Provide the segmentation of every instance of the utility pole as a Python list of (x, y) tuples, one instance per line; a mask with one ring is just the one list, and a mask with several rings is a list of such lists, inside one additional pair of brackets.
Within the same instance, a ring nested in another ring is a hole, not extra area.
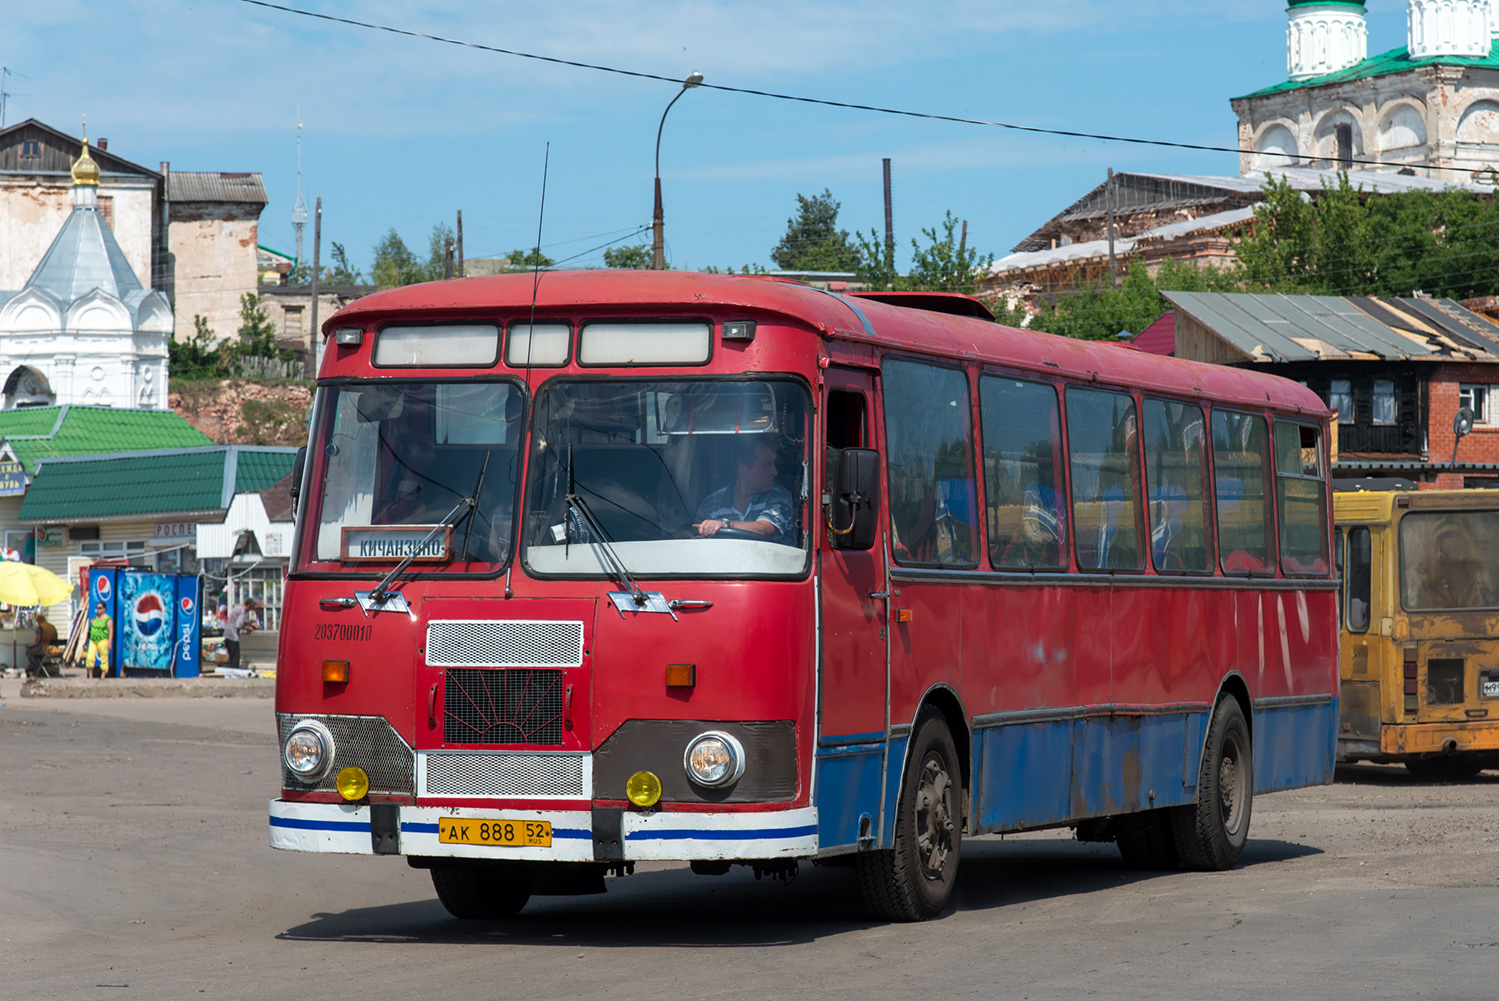
[(315, 204), (314, 225), (313, 270), (312, 270), (309, 348), (307, 355), (307, 360), (304, 364), (304, 377), (315, 377), (315, 362), (319, 340), (318, 314), (320, 275), (321, 200), (321, 196), (317, 196)]
[(461, 209), (458, 209), (456, 217), (456, 231), (457, 277), (465, 277), (463, 243), (463, 226)]
[(958, 250), (958, 254), (960, 263), (966, 253), (966, 243), (968, 227), (968, 220), (962, 219), (960, 242)]
[(893, 258), (894, 248), (893, 214), (891, 176), (891, 158), (883, 158), (883, 185), (885, 220), (885, 250), (887, 262), (893, 280), (895, 267)]
[(1107, 222), (1108, 257), (1111, 286), (1117, 286), (1117, 269), (1115, 253), (1115, 215), (1114, 192), (1114, 169), (1109, 167), (1106, 185)]
[(454, 271), (455, 241), (452, 236), (444, 237), (444, 251), (443, 280), (454, 278)]

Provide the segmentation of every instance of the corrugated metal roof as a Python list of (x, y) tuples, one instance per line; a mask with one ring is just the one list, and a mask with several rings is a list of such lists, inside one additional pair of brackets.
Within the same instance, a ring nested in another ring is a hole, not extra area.
[(1499, 328), (1471, 313), (1467, 315), (1493, 328), (1493, 334), (1459, 321), (1444, 300), (1229, 293), (1203, 293), (1168, 291), (1161, 294), (1182, 312), (1257, 363), (1327, 360), (1499, 361)]
[(169, 197), (170, 201), (199, 202), (234, 202), (267, 204), (268, 199), (260, 173), (172, 171), (169, 176)]
[(221, 511), (227, 509), (235, 493), (262, 490), (289, 472), (296, 449), (231, 446), (215, 446), (123, 454), (59, 458), (41, 462), (17, 516), (21, 522), (69, 522)]
[(144, 410), (73, 405), (0, 411), (0, 438), (10, 445), (28, 474), (34, 474), (37, 460), (54, 457), (211, 446), (212, 440), (176, 413), (165, 410)]
[(47, 292), (66, 307), (96, 289), (123, 300), (143, 288), (113, 234), (95, 207), (75, 206), (26, 284), (26, 288), (37, 288)]

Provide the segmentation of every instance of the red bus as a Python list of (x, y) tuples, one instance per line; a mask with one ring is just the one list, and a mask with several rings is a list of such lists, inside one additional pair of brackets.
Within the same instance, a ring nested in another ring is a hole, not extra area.
[(283, 759), (281, 795), (270, 804), (271, 844), (298, 851), (407, 855), (458, 918), (514, 915), (532, 894), (595, 892), (642, 860), (684, 860), (706, 875), (740, 864), (783, 876), (807, 860), (854, 865), (870, 907), (895, 920), (934, 917), (950, 899), (964, 836), (1071, 825), (1084, 840), (1114, 840), (1130, 865), (1225, 870), (1236, 863), (1248, 833), (1253, 793), (1331, 781), (1337, 716), (1337, 585), (1330, 559), (1327, 409), (1308, 389), (1284, 379), (998, 326), (976, 300), (950, 295), (830, 292), (779, 280), (684, 273), (599, 271), (477, 278), (392, 289), (359, 300), (328, 319), (306, 461), (298, 466), (298, 534), (285, 592), (276, 702)]

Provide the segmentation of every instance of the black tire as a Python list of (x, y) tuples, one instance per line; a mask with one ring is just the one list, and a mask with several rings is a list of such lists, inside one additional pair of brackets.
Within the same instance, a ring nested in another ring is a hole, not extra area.
[(1231, 869), (1237, 862), (1247, 841), (1252, 809), (1253, 787), (1253, 757), (1248, 725), (1237, 699), (1230, 695), (1220, 697), (1209, 725), (1198, 778), (1196, 803), (1171, 810), (1174, 842), (1182, 864), (1191, 869), (1210, 871)]
[(897, 921), (917, 921), (937, 917), (948, 903), (956, 883), (960, 857), (963, 800), (961, 767), (952, 737), (940, 714), (928, 707), (918, 715), (902, 781), (897, 810), (894, 848), (857, 854), (855, 866), (865, 904), (879, 917)]
[(1469, 754), (1457, 754), (1430, 758), (1414, 758), (1405, 760), (1404, 765), (1411, 777), (1419, 781), (1436, 782), (1468, 781), (1476, 777), (1483, 768), (1483, 760), (1477, 756)]
[(1175, 870), (1181, 861), (1175, 842), (1170, 810), (1151, 810), (1142, 812), (1115, 817), (1113, 823), (1116, 844), (1126, 864), (1131, 868), (1143, 870)]
[(495, 919), (513, 917), (523, 908), (531, 896), (536, 877), (535, 866), (523, 863), (497, 863), (491, 866), (433, 866), (429, 872), (440, 902), (453, 917), (461, 919)]

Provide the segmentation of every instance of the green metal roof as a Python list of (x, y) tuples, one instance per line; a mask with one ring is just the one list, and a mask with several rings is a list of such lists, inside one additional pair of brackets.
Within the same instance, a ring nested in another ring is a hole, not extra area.
[(47, 459), (40, 463), (19, 512), (19, 521), (30, 523), (54, 523), (209, 514), (226, 510), (236, 493), (262, 490), (290, 472), (296, 449), (237, 446), (212, 446), (133, 453)]
[(1437, 65), (1499, 69), (1499, 45), (1486, 57), (1441, 56), (1425, 59), (1411, 59), (1407, 48), (1398, 48), (1368, 58), (1344, 70), (1322, 76), (1300, 81), (1289, 81), (1259, 90), (1243, 97), (1250, 98), (1265, 96), (1307, 88), (1324, 86), (1393, 74)]
[(172, 411), (123, 409), (87, 406), (59, 406), (0, 411), (0, 439), (9, 444), (29, 475), (34, 475), (37, 460), (42, 458), (212, 446), (211, 439)]

